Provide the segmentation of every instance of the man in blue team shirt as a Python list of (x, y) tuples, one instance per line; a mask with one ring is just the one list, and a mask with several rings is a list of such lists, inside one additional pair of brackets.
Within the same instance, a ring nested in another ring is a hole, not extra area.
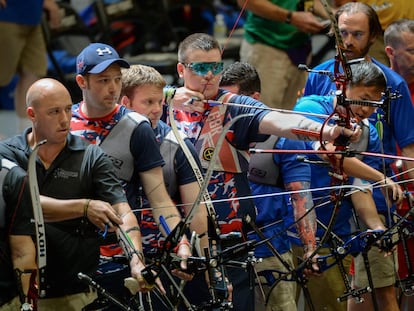
[[(305, 259), (313, 254), (316, 248), (316, 217), (315, 212), (312, 208), (313, 204), (311, 192), (306, 190), (310, 188), (311, 173), (309, 164), (297, 160), (297, 154), (292, 153), (252, 154), (249, 165), (249, 178), (257, 212), (256, 224), (266, 238), (273, 238), (269, 241), (281, 257), (277, 258), (268, 245), (261, 245), (255, 248), (255, 256), (263, 260), (255, 264), (255, 269), (261, 276), (261, 285), (255, 289), (263, 288), (264, 297), (260, 296), (261, 290), (257, 291), (255, 307), (257, 311), (263, 310), (264, 306), (271, 310), (296, 311), (296, 282), (289, 281), (285, 282), (279, 282), (275, 287), (273, 277), (277, 279), (278, 275), (271, 270), (286, 272), (294, 268), (294, 260), (287, 231), (288, 225), (287, 218), (289, 214), (290, 200), (297, 223), (298, 230), (303, 246)], [(220, 82), (220, 87), (234, 93), (249, 96), (259, 101), (261, 89), (261, 81), (255, 68), (248, 63), (241, 63), (237, 62), (224, 69)], [(296, 150), (305, 150), (305, 144), (301, 141), (290, 140), (283, 137), (272, 136), (264, 142), (256, 144), (256, 148), (263, 149)], [(260, 241), (261, 237), (256, 233), (251, 233), (248, 237)], [(291, 196), (283, 195), (284, 191), (292, 191)]]
[[(368, 55), (369, 49), (375, 40), (377, 36), (381, 33), (381, 29), (376, 12), (369, 6), (365, 4), (356, 2), (346, 4), (339, 8), (335, 15), (344, 44), (345, 55), (348, 60), (363, 58), (374, 63), (380, 67), (386, 77), (387, 87), (391, 88), (391, 92), (395, 92), (401, 97), (391, 101), (388, 111), (385, 111), (385, 120), (378, 120), (377, 115), (384, 112), (379, 109), (379, 113), (372, 115), (369, 119), (371, 123), (376, 124), (382, 123), (383, 133), (379, 133), (382, 137), (383, 153), (390, 154), (396, 154), (398, 145), (404, 156), (414, 157), (414, 130), (411, 123), (414, 117), (414, 109), (412, 105), (410, 94), (406, 83), (401, 77), (389, 68), (374, 59)], [(313, 94), (324, 95), (330, 94), (336, 90), (336, 86), (327, 76), (314, 73), (310, 73), (305, 88), (304, 94), (309, 95)], [(375, 202), (379, 213), (384, 214), (388, 219), (388, 208), (386, 203), (378, 189), (374, 191)], [(335, 60), (331, 59), (320, 65), (314, 68), (314, 70), (323, 70), (334, 71)], [(385, 159), (386, 174), (390, 177), (392, 173), (389, 168), (390, 160)], [(407, 162), (407, 168), (413, 168), (413, 162)], [(388, 287), (391, 293), (391, 281)], [(413, 172), (408, 173), (413, 179)]]

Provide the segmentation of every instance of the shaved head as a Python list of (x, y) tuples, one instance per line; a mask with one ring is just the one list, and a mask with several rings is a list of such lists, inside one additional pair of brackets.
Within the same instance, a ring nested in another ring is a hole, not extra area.
[(49, 78), (46, 78), (35, 81), (30, 87), (27, 92), (26, 99), (26, 103), (27, 107), (32, 107), (35, 109), (39, 108), (42, 103), (43, 103), (45, 98), (48, 98), (49, 101), (61, 101), (70, 102), (72, 101), (69, 92), (64, 85), (60, 82), (54, 79)]
[(48, 142), (48, 146), (54, 145), (62, 149), (66, 142), (66, 137), (69, 132), (71, 115), (72, 100), (69, 92), (62, 83), (54, 79), (48, 78), (44, 78), (33, 83), (28, 90), (26, 96), (27, 114), (32, 123), (32, 133), (28, 134), (33, 143), (46, 139)]

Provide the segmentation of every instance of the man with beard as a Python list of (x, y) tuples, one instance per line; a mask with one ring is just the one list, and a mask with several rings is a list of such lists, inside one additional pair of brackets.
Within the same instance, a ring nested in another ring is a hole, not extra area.
[[(414, 157), (414, 130), (411, 123), (414, 117), (414, 110), (406, 82), (397, 74), (389, 68), (368, 55), (371, 46), (382, 32), (378, 17), (373, 8), (365, 4), (353, 1), (342, 6), (337, 11), (335, 16), (343, 43), (343, 53), (348, 61), (362, 58), (379, 66), (386, 77), (387, 85), (391, 92), (396, 92), (400, 97), (391, 101), (389, 109), (378, 109), (369, 119), (378, 129), (383, 128), (379, 134), (382, 139), (383, 153), (397, 155), (397, 144), (401, 149), (404, 156)], [(320, 95), (328, 95), (336, 91), (336, 85), (328, 76), (310, 72), (305, 88), (305, 95), (315, 94)], [(385, 297), (386, 301), (394, 305), (395, 301), (394, 287), (395, 277), (389, 275), (386, 281), (382, 280), (374, 281), (374, 287), (383, 293), (376, 297)], [(378, 212), (383, 215), (385, 219), (389, 219), (388, 207), (379, 189), (374, 189), (373, 193)], [(314, 70), (325, 70), (334, 72), (335, 60), (331, 59), (317, 66)], [(393, 173), (390, 167), (392, 160), (384, 159), (387, 177)], [(361, 281), (363, 285), (358, 284), (358, 268), (356, 268), (355, 279), (357, 286), (363, 287), (366, 281)], [(409, 168), (413, 168), (413, 162), (406, 162)], [(366, 295), (365, 299), (370, 300), (371, 296)], [(382, 114), (385, 118), (377, 119)], [(357, 307), (352, 301), (352, 308)], [(342, 66), (339, 70), (343, 70)]]

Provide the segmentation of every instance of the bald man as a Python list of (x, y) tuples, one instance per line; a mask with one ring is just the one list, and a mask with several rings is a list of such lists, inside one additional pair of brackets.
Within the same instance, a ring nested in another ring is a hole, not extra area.
[(46, 139), (47, 143), (41, 146), (38, 151), (37, 170), (39, 189), (45, 222), (47, 248), (46, 287), (46, 297), (39, 300), (38, 306), (40, 310), (80, 310), (96, 298), (96, 293), (78, 279), (77, 274), (81, 272), (88, 275), (94, 275), (98, 267), (99, 253), (99, 230), (116, 231), (118, 225), (129, 234), (134, 247), (129, 257), (132, 276), (138, 279), (144, 291), (145, 284), (140, 274), (143, 268), (141, 237), (137, 221), (128, 204), (122, 187), (114, 173), (113, 164), (98, 146), (89, 144), (80, 138), (70, 134), (69, 127), (71, 116), (72, 101), (68, 91), (59, 81), (52, 79), (42, 79), (32, 84), (27, 93), (27, 114), (33, 125), (21, 134), (0, 143), (0, 153), (26, 169), (31, 151), (39, 142)]

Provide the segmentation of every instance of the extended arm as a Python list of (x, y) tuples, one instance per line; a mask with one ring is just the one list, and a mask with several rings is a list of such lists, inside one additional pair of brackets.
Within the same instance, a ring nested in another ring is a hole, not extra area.
[[(313, 140), (319, 140), (319, 134), (323, 125), (318, 122), (297, 114), (279, 113), (281, 112), (271, 111), (262, 118), (259, 127), (259, 133), (264, 134), (280, 136), (296, 140), (302, 140), (306, 141)], [(333, 141), (342, 134), (351, 138), (350, 140), (358, 139), (361, 134), (360, 128), (353, 130), (339, 126), (336, 125), (332, 126), (325, 126), (322, 133), (322, 140)], [(316, 135), (310, 137), (309, 134), (297, 134), (293, 133), (294, 129), (309, 131)]]

